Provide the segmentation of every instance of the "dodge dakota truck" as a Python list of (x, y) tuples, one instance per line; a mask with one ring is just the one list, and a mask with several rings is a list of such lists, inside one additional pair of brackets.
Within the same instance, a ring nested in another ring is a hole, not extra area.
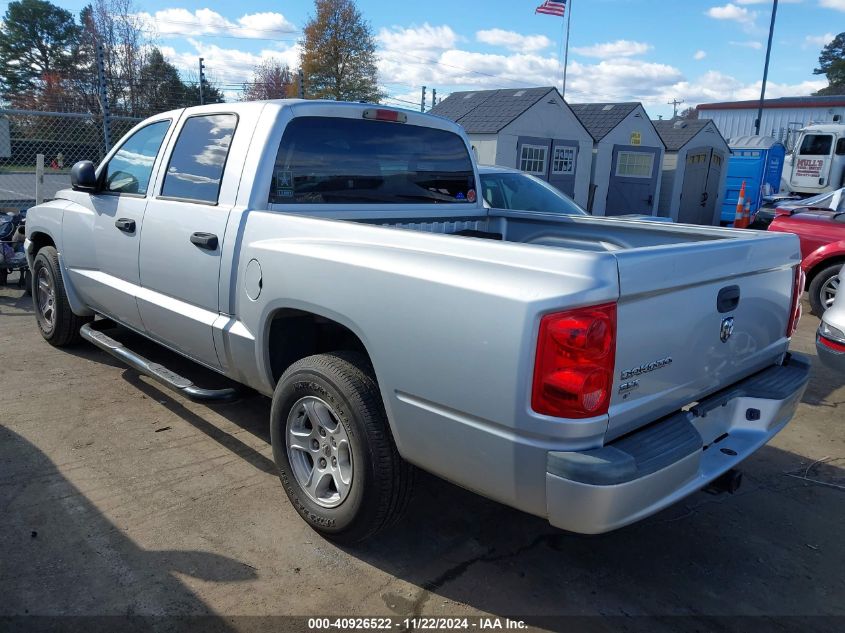
[(788, 424), (805, 389), (810, 364), (787, 349), (799, 315), (802, 279), (798, 238), (791, 235), (485, 207), (468, 139), (459, 126), (439, 117), (374, 105), (290, 100), (201, 106), (159, 114), (133, 128), (96, 167), (88, 161), (73, 166), (72, 187), (28, 214), (26, 249), (31, 263), (37, 323), (45, 340), (58, 347), (85, 339), (186, 397), (213, 402), (237, 397), (236, 388), (206, 388), (122, 345), (112, 328), (119, 324), (271, 398), (270, 426), (273, 454), (285, 492), (302, 518), (325, 537), (353, 543), (394, 522), (410, 499), (416, 467), (576, 533), (601, 533), (635, 522), (704, 487), (738, 483), (736, 466)]

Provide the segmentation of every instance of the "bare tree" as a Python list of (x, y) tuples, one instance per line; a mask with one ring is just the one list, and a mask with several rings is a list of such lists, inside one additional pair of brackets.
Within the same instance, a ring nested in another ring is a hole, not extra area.
[(270, 58), (254, 67), (252, 80), (244, 84), (244, 89), (242, 97), (242, 101), (249, 101), (273, 99), (282, 99), (296, 96), (296, 87), (292, 73), (289, 67), (278, 59)]
[(699, 116), (698, 110), (694, 107), (687, 107), (679, 113), (678, 118), (690, 120), (698, 119), (698, 114)]
[(103, 46), (105, 69), (109, 100), (113, 112), (130, 115), (143, 114), (139, 109), (143, 91), (141, 71), (146, 65), (155, 39), (149, 31), (148, 27), (138, 15), (138, 9), (133, 0), (95, 0), (83, 10), (81, 16), (84, 40), (91, 51), (95, 51), (98, 43)]

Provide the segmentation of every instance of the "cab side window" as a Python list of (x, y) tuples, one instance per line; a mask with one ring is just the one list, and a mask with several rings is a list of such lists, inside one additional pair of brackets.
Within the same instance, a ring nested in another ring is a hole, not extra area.
[(103, 191), (121, 194), (136, 194), (145, 195), (149, 185), (154, 162), (170, 124), (169, 119), (150, 124), (139, 130), (127, 139), (106, 165), (103, 181)]
[(213, 204), (217, 203), (223, 174), (229, 150), (237, 123), (237, 116), (233, 114), (215, 114), (191, 117), (184, 123), (171, 155), (161, 193), (165, 197)]

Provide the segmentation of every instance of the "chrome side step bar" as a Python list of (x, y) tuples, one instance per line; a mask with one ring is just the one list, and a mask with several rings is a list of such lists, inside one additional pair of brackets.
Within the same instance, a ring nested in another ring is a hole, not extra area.
[(183, 394), (192, 400), (200, 402), (230, 402), (238, 398), (239, 394), (236, 388), (206, 389), (194, 385), (192, 381), (170, 370), (161, 364), (152, 362), (129, 349), (121, 343), (113, 339), (96, 327), (102, 324), (111, 324), (111, 321), (95, 321), (82, 326), (79, 333), (83, 338), (140, 373), (150, 377), (166, 387)]

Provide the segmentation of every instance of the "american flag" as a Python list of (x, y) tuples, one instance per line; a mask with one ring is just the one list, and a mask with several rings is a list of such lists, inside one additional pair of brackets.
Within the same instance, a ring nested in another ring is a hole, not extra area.
[(538, 13), (559, 16), (564, 16), (566, 5), (566, 0), (545, 0), (542, 5), (535, 9), (535, 14)]

